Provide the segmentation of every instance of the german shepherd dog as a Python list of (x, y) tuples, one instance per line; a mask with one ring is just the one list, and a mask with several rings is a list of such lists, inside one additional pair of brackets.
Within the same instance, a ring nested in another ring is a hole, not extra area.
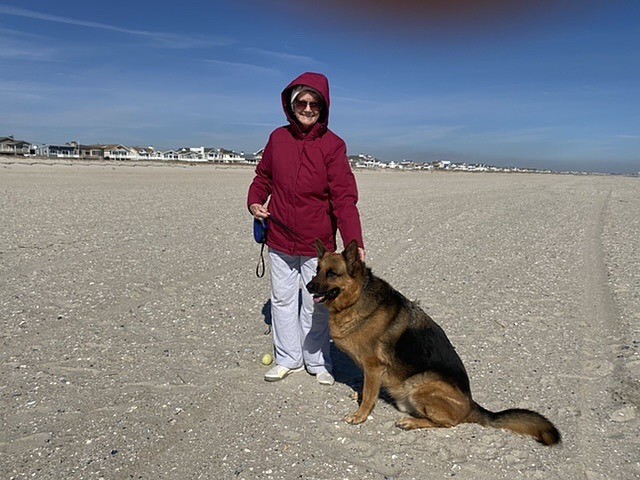
[(560, 442), (561, 434), (552, 423), (539, 413), (524, 409), (510, 409), (493, 413), (472, 400), (468, 375), (461, 360), (441, 327), (420, 308), (383, 280), (375, 276), (359, 257), (357, 244), (352, 241), (342, 253), (330, 253), (318, 239), (315, 244), (319, 260), (316, 275), (306, 286), (316, 302), (325, 304), (330, 312), (330, 332), (336, 346), (349, 355), (364, 372), (364, 383), (357, 412), (345, 417), (346, 423), (359, 424), (365, 421), (374, 407), (383, 386), (400, 411), (411, 415), (395, 423), (400, 429), (436, 428), (451, 427), (463, 423), (475, 423), (485, 426), (506, 429), (533, 437), (542, 444), (551, 445)]

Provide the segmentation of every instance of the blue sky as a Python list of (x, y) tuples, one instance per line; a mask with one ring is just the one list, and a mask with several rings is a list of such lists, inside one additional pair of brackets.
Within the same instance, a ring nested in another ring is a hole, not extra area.
[[(286, 83), (305, 70), (325, 73), (330, 79), (332, 103), (330, 127), (347, 142), (350, 154), (367, 153), (386, 161), (447, 159), (463, 162), (622, 173), (640, 172), (640, 4), (637, 0), (528, 2), (545, 7), (498, 16), (501, 1), (490, 1), (493, 12), (451, 12), (436, 8), (439, 1), (387, 1), (397, 6), (378, 13), (383, 1), (359, 1), (353, 10), (346, 10), (339, 1), (309, 2), (274, 0), (201, 1), (197, 2), (111, 0), (107, 2), (0, 0), (0, 134), (40, 143), (120, 143), (165, 149), (186, 146), (214, 146), (250, 152), (260, 149), (273, 129), (285, 122), (278, 98)], [(396, 7), (406, 2), (413, 6), (408, 15)]]

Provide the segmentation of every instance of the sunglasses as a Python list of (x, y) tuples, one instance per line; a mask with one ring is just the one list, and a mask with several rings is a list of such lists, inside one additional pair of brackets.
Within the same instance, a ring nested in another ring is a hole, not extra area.
[(319, 111), (321, 108), (321, 102), (315, 101), (307, 102), (309, 101), (301, 100), (295, 100), (294, 102), (294, 106), (296, 110), (304, 110), (308, 107), (313, 111)]

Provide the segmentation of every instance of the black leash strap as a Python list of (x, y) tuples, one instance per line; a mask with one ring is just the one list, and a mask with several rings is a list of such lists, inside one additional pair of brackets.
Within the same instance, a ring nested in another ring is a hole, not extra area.
[(270, 215), (269, 219), (282, 228), (288, 233), (292, 236), (301, 241), (304, 243), (304, 239), (296, 232), (290, 228), (282, 222), (276, 218)]
[(261, 245), (260, 257), (258, 263), (256, 267), (256, 275), (258, 278), (262, 278), (264, 276), (265, 272), (265, 268), (264, 251), (266, 243), (267, 242), (263, 242)]
[[(256, 276), (261, 279), (265, 273), (265, 268), (264, 251), (266, 243), (266, 236), (264, 240), (261, 244), (260, 258), (256, 267)], [(296, 232), (280, 221), (271, 215), (268, 220), (273, 222), (279, 226), (289, 234), (294, 237), (300, 241), (304, 242), (304, 239)]]

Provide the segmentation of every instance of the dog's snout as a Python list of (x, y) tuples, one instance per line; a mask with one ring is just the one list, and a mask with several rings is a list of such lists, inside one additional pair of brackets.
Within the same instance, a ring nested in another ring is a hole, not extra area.
[(317, 293), (317, 286), (315, 282), (315, 276), (311, 281), (307, 283), (306, 287), (309, 292), (309, 293), (314, 294), (312, 293)]

